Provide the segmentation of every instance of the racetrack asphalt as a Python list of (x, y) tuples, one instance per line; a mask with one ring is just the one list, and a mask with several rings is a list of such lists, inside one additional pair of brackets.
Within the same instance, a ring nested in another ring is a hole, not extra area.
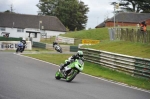
[(22, 56), (17, 54), (14, 54), (14, 52), (6, 52), (0, 51), (0, 99), (150, 99), (150, 92), (148, 91), (139, 90), (132, 88), (120, 85), (107, 81), (100, 79), (95, 78), (85, 74), (78, 74), (76, 78), (71, 82), (69, 83), (63, 80), (56, 80), (55, 77), (55, 72), (60, 68), (54, 64), (49, 63), (42, 61), (41, 61), (27, 57)]

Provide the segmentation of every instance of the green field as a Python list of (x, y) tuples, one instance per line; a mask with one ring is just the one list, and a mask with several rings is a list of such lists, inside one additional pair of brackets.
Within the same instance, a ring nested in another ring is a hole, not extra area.
[[(116, 53), (128, 55), (133, 56), (145, 58), (150, 58), (150, 43), (131, 42), (127, 41), (119, 41), (121, 40), (110, 41), (109, 38), (108, 28), (98, 28), (100, 29), (86, 30), (73, 32), (65, 33), (67, 34), (62, 34), (62, 36), (75, 38), (78, 39), (87, 39), (100, 40), (100, 43), (95, 45), (90, 45), (82, 46), (85, 48), (90, 48), (94, 49), (107, 51)], [(78, 44), (80, 43), (82, 42), (78, 42)]]
[[(82, 46), (85, 48), (90, 48), (98, 50), (102, 50), (116, 53), (123, 54), (131, 56), (133, 56), (145, 58), (150, 58), (150, 43), (131, 42), (127, 41), (121, 41), (117, 40), (113, 41), (110, 41), (109, 38), (108, 28), (98, 28), (100, 29), (95, 29), (79, 31), (72, 32), (68, 32), (65, 34), (61, 34), (61, 36), (75, 38), (75, 45), (81, 44), (81, 40), (84, 39), (100, 40), (100, 43), (95, 45), (90, 45)], [(46, 43), (52, 43), (54, 41), (55, 37), (53, 37), (49, 39), (42, 39), (41, 42)]]

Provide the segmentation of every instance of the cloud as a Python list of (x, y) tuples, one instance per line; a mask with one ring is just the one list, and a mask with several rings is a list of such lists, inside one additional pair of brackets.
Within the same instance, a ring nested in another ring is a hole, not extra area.
[[(86, 29), (87, 28), (94, 28), (99, 24), (103, 22), (105, 18), (106, 20), (107, 16), (109, 18), (113, 16), (113, 7), (114, 6), (110, 5), (110, 3), (116, 1), (114, 0), (103, 0), (105, 1), (97, 0), (82, 0), (87, 6), (88, 4), (89, 9), (89, 13), (87, 14), (88, 18), (88, 21)], [(117, 1), (119, 0), (115, 0)]]
[(14, 12), (18, 13), (27, 14), (33, 14), (37, 15), (38, 8), (36, 7), (36, 3), (37, 5), (39, 1), (37, 0), (3, 0), (5, 1), (0, 0), (0, 12), (3, 12), (7, 10), (11, 10), (11, 5), (12, 7)]

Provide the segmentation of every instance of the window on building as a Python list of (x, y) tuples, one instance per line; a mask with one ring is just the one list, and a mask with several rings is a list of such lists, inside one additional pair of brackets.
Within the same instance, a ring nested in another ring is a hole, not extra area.
[(0, 30), (1, 31), (5, 31), (5, 28), (1, 27)]
[(24, 32), (24, 29), (17, 29), (17, 32)]

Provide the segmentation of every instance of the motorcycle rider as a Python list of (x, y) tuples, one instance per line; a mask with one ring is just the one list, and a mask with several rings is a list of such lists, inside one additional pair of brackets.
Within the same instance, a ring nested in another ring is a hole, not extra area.
[(145, 21), (142, 21), (140, 24), (141, 31), (146, 32), (146, 26), (147, 26)]
[(77, 53), (76, 54), (71, 56), (71, 57), (68, 58), (68, 60), (66, 60), (64, 64), (60, 67), (60, 70), (63, 70), (64, 68), (65, 67), (76, 60), (77, 59), (82, 59), (84, 62), (83, 53), (82, 51), (77, 51)]
[(53, 43), (53, 49), (54, 47), (54, 46), (58, 44), (55, 40)]
[(23, 52), (25, 48), (26, 44), (26, 41), (24, 37), (20, 42), (23, 44), (22, 51)]

